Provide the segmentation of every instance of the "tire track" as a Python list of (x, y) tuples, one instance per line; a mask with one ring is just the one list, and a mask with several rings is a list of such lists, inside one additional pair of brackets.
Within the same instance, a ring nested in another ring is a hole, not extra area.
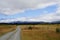
[(0, 36), (0, 40), (20, 40), (20, 32), (21, 30), (19, 26), (17, 26), (16, 30), (12, 32), (10, 32), (5, 35), (1, 37)]

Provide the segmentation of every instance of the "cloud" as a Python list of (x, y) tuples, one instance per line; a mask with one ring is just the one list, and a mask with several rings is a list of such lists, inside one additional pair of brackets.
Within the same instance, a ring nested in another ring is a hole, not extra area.
[(40, 7), (40, 9), (45, 8), (49, 6), (56, 5), (56, 2), (51, 2), (47, 3), (42, 3), (37, 5), (38, 10)]
[(19, 21), (41, 21), (50, 22), (55, 21), (59, 21), (60, 20), (59, 16), (60, 18), (60, 0), (0, 0), (0, 13), (2, 13), (6, 15), (12, 15), (18, 13), (24, 12), (24, 11), (29, 9), (34, 10), (39, 9), (43, 9), (49, 6), (56, 5), (57, 3), (57, 8), (56, 12), (50, 13), (49, 14), (46, 10), (44, 13), (47, 13), (42, 15), (41, 15), (37, 17), (33, 18), (22, 17), (14, 19), (10, 19), (0, 20), (0, 22), (6, 22)]
[(27, 18), (23, 17), (19, 18), (11, 19), (8, 19), (0, 20), (0, 23), (4, 22), (3, 23), (13, 22), (18, 21), (23, 21), (21, 22), (27, 21)]
[(57, 4), (55, 0), (49, 0), (51, 1), (47, 0), (0, 0), (0, 12), (4, 14), (9, 15), (15, 14), (21, 12), (23, 12), (28, 9), (33, 9), (31, 10), (35, 9), (33, 10), (38, 9), (45, 8), (46, 7)]
[(38, 16), (39, 17), (31, 18), (23, 17), (12, 19), (10, 19), (0, 20), (0, 23), (3, 22), (7, 23), (10, 22), (16, 21), (20, 21), (25, 22), (23, 21), (32, 22), (37, 22), (35, 21), (39, 22), (43, 21), (44, 22), (51, 22), (56, 21), (60, 21), (60, 13), (49, 13), (51, 14), (46, 14)]
[(57, 13), (50, 13), (52, 14), (47, 14), (40, 16), (39, 20), (47, 22), (58, 21), (60, 20), (59, 16), (60, 18), (60, 12), (59, 14)]

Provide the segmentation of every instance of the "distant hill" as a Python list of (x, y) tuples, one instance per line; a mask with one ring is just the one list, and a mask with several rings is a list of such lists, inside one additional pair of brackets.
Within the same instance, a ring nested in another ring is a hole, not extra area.
[(55, 23), (60, 24), (60, 21), (54, 21), (50, 23)]
[(1, 24), (60, 24), (60, 21), (56, 21), (50, 22), (41, 22), (43, 21), (39, 22), (31, 22), (23, 21), (25, 22), (19, 21), (14, 21), (14, 22), (2, 23), (0, 23)]

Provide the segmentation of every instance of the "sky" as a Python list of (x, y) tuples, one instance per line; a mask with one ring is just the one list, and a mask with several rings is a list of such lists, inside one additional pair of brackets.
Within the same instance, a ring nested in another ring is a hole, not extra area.
[(60, 19), (60, 0), (0, 0), (0, 23), (3, 22), (7, 22), (20, 21), (30, 21), (28, 22), (33, 21), (38, 21), (38, 22), (42, 21), (46, 22), (59, 21)]

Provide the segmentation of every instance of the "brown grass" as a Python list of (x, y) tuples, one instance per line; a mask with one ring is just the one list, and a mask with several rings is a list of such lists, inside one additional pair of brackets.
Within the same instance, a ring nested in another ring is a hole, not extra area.
[[(22, 31), (21, 35), (22, 33), (21, 37), (22, 35), (21, 39), (24, 40), (60, 40), (60, 33), (56, 33), (56, 28), (60, 28), (60, 24), (53, 24), (55, 25), (49, 24), (51, 25), (21, 25), (22, 30), (21, 33)], [(35, 27), (31, 30), (28, 30), (28, 27), (30, 26)], [(39, 29), (33, 29), (37, 27)]]
[[(60, 24), (41, 24), (37, 25), (20, 25), (21, 31), (21, 40), (60, 40), (60, 33), (56, 33), (56, 28), (60, 28)], [(0, 25), (0, 36), (15, 29), (16, 29), (16, 25)], [(32, 28), (32, 30), (28, 29), (29, 26), (33, 27)]]
[(25, 31), (27, 30), (23, 31), (22, 32), (22, 40), (60, 40), (60, 34), (58, 34), (52, 31), (42, 31), (38, 30), (40, 31), (36, 30), (31, 30)]
[(14, 25), (0, 25), (0, 36), (1, 36), (8, 32), (12, 31), (16, 29), (16, 26)]

